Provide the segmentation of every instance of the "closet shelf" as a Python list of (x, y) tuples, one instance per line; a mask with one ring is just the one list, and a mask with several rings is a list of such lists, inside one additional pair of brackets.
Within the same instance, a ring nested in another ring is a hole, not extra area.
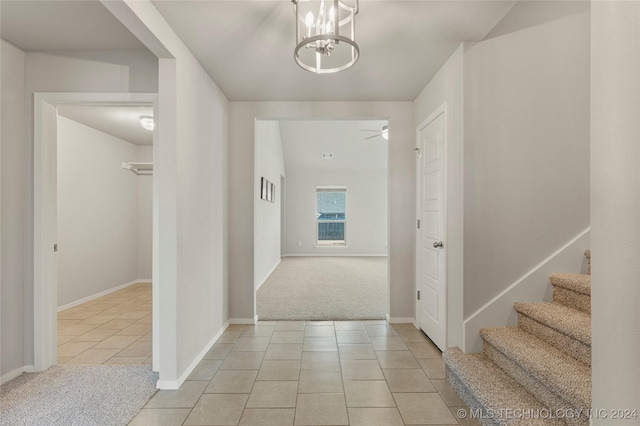
[(153, 175), (153, 163), (135, 162), (122, 162), (122, 168), (129, 170), (138, 175)]

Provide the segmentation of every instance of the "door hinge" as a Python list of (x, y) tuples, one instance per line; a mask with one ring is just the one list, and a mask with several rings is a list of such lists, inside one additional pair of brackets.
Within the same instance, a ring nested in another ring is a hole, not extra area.
[(57, 252), (58, 250), (58, 245), (56, 244), (54, 244), (53, 248), (54, 252)]
[(418, 289), (417, 294), (417, 300), (420, 300), (420, 292)]
[(417, 219), (417, 229), (420, 229), (420, 219)]

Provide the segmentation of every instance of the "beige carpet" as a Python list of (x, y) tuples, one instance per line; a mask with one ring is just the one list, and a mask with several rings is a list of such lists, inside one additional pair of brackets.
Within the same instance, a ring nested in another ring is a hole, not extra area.
[[(552, 302), (516, 302), (514, 307), (518, 315), (518, 326), (480, 329), (480, 334), (483, 341), (483, 352), (478, 354), (464, 354), (457, 348), (448, 348), (443, 355), (446, 377), (450, 384), (470, 408), (477, 413), (494, 413), (479, 419), (482, 425), (567, 425), (585, 426), (589, 424), (588, 410), (591, 406), (591, 337), (590, 310), (591, 294), (590, 275), (562, 273), (552, 275), (549, 280), (554, 289)], [(590, 253), (586, 251), (587, 261), (590, 262)]]
[(388, 300), (387, 271), (387, 257), (288, 257), (282, 259), (280, 264), (257, 292), (257, 312), (260, 320), (340, 320), (384, 319), (387, 312)]

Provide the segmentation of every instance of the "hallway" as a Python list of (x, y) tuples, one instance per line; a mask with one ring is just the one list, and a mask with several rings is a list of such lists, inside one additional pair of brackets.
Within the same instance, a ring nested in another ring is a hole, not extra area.
[(478, 424), (468, 419), (461, 419), (455, 414), (465, 405), (446, 384), (440, 351), (412, 324), (388, 325), (383, 321), (279, 321), (275, 322), (259, 322), (257, 326), (231, 325), (207, 354), (179, 390), (159, 390), (130, 425), (210, 425), (214, 424), (237, 425), (355, 425), (456, 424)]

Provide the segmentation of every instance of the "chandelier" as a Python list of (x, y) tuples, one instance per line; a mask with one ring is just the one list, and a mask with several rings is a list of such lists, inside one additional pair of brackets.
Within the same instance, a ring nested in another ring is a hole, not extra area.
[(358, 0), (355, 0), (355, 5), (351, 6), (339, 0), (292, 0), (296, 17), (296, 45), (294, 53), (294, 57), (297, 64), (304, 69), (319, 74), (335, 73), (347, 69), (355, 64), (359, 57), (359, 48), (355, 40), (355, 15), (359, 12)]

